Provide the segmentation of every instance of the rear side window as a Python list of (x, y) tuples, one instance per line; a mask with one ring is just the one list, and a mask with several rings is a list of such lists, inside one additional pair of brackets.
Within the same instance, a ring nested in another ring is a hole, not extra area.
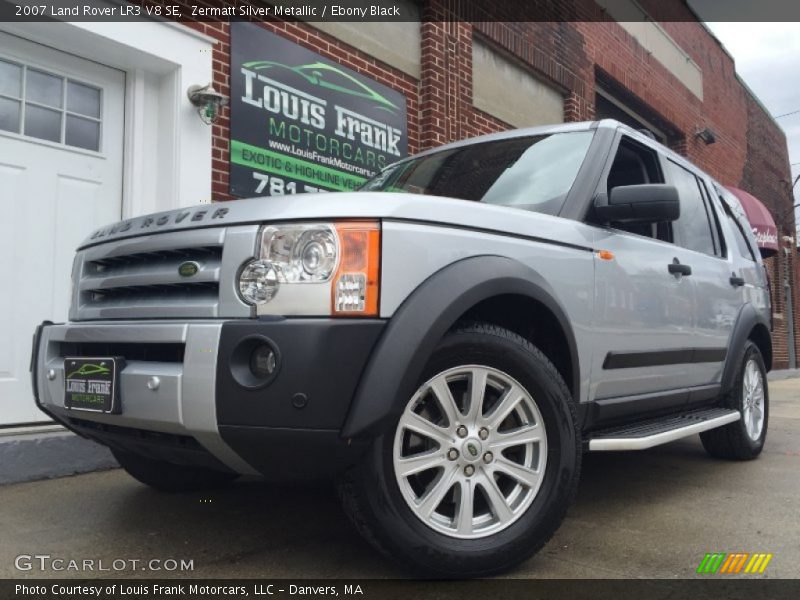
[(733, 234), (734, 240), (740, 256), (751, 261), (756, 262), (756, 259), (750, 246), (747, 242), (745, 235), (742, 229), (742, 225), (733, 215), (724, 200), (722, 203), (724, 207), (726, 216)]
[(716, 255), (715, 247), (708, 207), (700, 188), (700, 182), (694, 174), (673, 162), (666, 161), (667, 167), (670, 177), (670, 183), (676, 187), (680, 198), (680, 218), (672, 224), (676, 243), (690, 250), (712, 255)]
[(751, 232), (749, 223), (738, 199), (725, 189), (720, 187), (715, 184), (714, 189), (720, 200), (725, 212), (725, 216), (729, 223), (734, 237), (735, 244), (740, 256), (750, 261), (757, 262), (759, 254), (755, 240)]
[(712, 235), (715, 248), (715, 255), (723, 258), (727, 256), (727, 250), (725, 241), (720, 222), (718, 211), (714, 206), (713, 200), (708, 188), (702, 179), (698, 178), (699, 185), (705, 200), (706, 209), (712, 228)]

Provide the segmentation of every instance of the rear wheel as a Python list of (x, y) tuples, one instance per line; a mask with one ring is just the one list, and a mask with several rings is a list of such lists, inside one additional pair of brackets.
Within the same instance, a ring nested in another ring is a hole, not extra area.
[(482, 576), (503, 571), (526, 559), (543, 546), (559, 526), (574, 495), (580, 470), (581, 448), (572, 399), (557, 370), (539, 350), (522, 337), (493, 325), (475, 324), (449, 333), (432, 355), (418, 389), (389, 429), (376, 439), (365, 460), (348, 474), (339, 489), (346, 509), (362, 533), (373, 545), (416, 571), (438, 577)]
[(237, 478), (236, 474), (197, 467), (178, 465), (171, 463), (151, 459), (117, 449), (111, 448), (112, 453), (124, 470), (137, 480), (160, 491), (171, 492), (198, 491), (221, 488)]
[(707, 452), (714, 457), (738, 460), (750, 460), (756, 458), (762, 451), (767, 433), (769, 405), (766, 369), (760, 351), (756, 345), (748, 340), (737, 375), (736, 384), (725, 400), (726, 406), (738, 410), (743, 417), (738, 421), (700, 434), (703, 445)]

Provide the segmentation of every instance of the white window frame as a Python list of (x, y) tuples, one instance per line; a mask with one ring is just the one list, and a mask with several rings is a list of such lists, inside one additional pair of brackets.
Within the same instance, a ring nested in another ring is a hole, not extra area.
[[(20, 102), (19, 131), (0, 130), (0, 135), (21, 139), (27, 142), (40, 143), (96, 156), (104, 156), (103, 139), (103, 126), (104, 122), (103, 105), (103, 90), (92, 84), (64, 73), (63, 71), (15, 57), (7, 57), (0, 51), (0, 60), (13, 64), (21, 68), (22, 72), (20, 95), (16, 97), (0, 94), (0, 98), (7, 99)], [(60, 124), (59, 141), (50, 140), (33, 136), (25, 132), (25, 119), (28, 106), (32, 106), (60, 113)], [(27, 87), (28, 83), (28, 74), (31, 70), (61, 79), (62, 83), (61, 98), (61, 107), (47, 105), (29, 99)], [(100, 95), (100, 117), (95, 117), (70, 111), (67, 106), (67, 98), (69, 83), (73, 83), (96, 89)], [(94, 150), (66, 143), (66, 124), (68, 116), (72, 116), (97, 123), (99, 127), (98, 134), (98, 149)]]
[(132, 23), (95, 22), (49, 23), (0, 23), (0, 30), (92, 61), (101, 56), (104, 65), (126, 72), (122, 208), (122, 218), (128, 218), (147, 213), (168, 210), (210, 201), (212, 176), (212, 128), (201, 121), (185, 94), (189, 86), (195, 84), (205, 85), (213, 80), (212, 49), (217, 40), (179, 24), (147, 21)]

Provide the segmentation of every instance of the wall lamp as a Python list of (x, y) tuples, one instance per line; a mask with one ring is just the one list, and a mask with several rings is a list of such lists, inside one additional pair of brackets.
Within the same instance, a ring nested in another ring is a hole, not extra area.
[(695, 132), (695, 136), (703, 141), (706, 145), (710, 145), (716, 143), (716, 135), (714, 131), (708, 127), (702, 128), (704, 129), (699, 129)]
[(210, 83), (204, 86), (196, 85), (190, 86), (187, 91), (188, 98), (192, 105), (196, 107), (198, 114), (203, 122), (209, 125), (216, 122), (221, 112), (221, 108), (228, 105), (229, 101), (228, 97), (216, 91)]

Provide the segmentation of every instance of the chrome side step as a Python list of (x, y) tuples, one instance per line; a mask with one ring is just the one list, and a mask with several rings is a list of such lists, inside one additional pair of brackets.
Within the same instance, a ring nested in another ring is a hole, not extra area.
[(642, 450), (725, 425), (737, 421), (742, 417), (738, 410), (719, 408), (711, 408), (692, 411), (676, 415), (670, 415), (637, 423), (594, 432), (589, 439), (589, 451), (597, 451)]

